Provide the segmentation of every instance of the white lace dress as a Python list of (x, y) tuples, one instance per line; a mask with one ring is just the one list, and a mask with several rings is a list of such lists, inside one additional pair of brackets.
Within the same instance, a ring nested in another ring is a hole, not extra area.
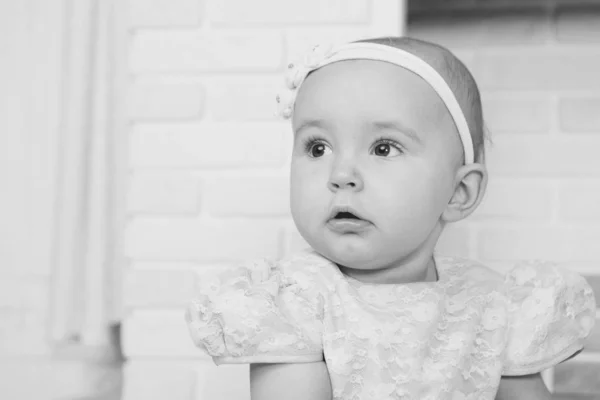
[(439, 281), (407, 284), (365, 284), (342, 274), (336, 265), (310, 250), (277, 262), (265, 260), (225, 271), (203, 281), (202, 288), (187, 310), (186, 318), (193, 341), (212, 356), (215, 363), (292, 363), (325, 361), (330, 375), (334, 399), (352, 400), (421, 399), (494, 399), (502, 375), (521, 375), (539, 372), (568, 358), (583, 347), (583, 341), (593, 327), (596, 309), (593, 292), (583, 278), (576, 274), (544, 263), (526, 263), (517, 266), (505, 277), (478, 263), (464, 259), (435, 256)]

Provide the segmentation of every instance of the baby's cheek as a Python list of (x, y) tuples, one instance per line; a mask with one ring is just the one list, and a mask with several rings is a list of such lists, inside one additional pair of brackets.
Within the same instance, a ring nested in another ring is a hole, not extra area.
[(313, 202), (322, 200), (325, 195), (329, 194), (329, 191), (327, 187), (328, 177), (323, 174), (323, 172), (315, 168), (303, 168), (299, 166), (298, 168), (292, 168), (290, 182), (292, 201), (296, 201)]
[(323, 195), (314, 187), (314, 183), (307, 179), (300, 181), (292, 182), (290, 194), (290, 208), (295, 224), (301, 229), (308, 230), (310, 225), (314, 225), (317, 220), (322, 217), (324, 207), (323, 204)]

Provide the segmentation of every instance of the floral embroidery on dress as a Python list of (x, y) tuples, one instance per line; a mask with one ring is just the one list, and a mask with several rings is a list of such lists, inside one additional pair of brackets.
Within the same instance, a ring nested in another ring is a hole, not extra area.
[(205, 281), (197, 297), (188, 308), (186, 315), (191, 336), (197, 345), (213, 357), (216, 363), (307, 362), (325, 360), (330, 376), (335, 400), (364, 399), (494, 399), (502, 375), (518, 375), (538, 372), (562, 361), (581, 349), (594, 323), (595, 300), (588, 284), (579, 275), (540, 261), (520, 264), (504, 277), (481, 265), (465, 259), (436, 257), (439, 281), (401, 285), (382, 285), (364, 284), (344, 276), (335, 265), (311, 250), (278, 262), (262, 261), (224, 272)]

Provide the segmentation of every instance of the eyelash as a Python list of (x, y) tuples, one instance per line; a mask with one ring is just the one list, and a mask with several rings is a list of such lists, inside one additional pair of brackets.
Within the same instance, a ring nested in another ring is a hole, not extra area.
[[(401, 145), (394, 140), (384, 137), (378, 137), (374, 142), (371, 148), (373, 148), (378, 145), (382, 144), (386, 144), (391, 146), (398, 150), (402, 154), (404, 151)], [(303, 143), (304, 151), (306, 153), (308, 153), (312, 147), (316, 144), (326, 144), (326, 141), (322, 139), (315, 136), (310, 136), (305, 139)]]
[(405, 153), (403, 148), (397, 141), (384, 137), (378, 137), (375, 141), (372, 147), (373, 148), (377, 146), (377, 145), (384, 144), (391, 145), (389, 146), (393, 147), (401, 153)]
[(324, 140), (319, 138), (315, 136), (311, 136), (306, 138), (303, 142), (304, 152), (307, 153), (309, 152), (312, 146), (319, 143), (323, 144), (327, 143)]

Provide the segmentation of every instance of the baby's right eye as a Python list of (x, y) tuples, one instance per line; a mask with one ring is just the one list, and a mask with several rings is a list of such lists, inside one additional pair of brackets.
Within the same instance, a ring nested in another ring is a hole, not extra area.
[(315, 158), (321, 157), (325, 155), (331, 154), (332, 151), (328, 144), (320, 140), (311, 140), (306, 143), (305, 148), (306, 152), (310, 157)]

